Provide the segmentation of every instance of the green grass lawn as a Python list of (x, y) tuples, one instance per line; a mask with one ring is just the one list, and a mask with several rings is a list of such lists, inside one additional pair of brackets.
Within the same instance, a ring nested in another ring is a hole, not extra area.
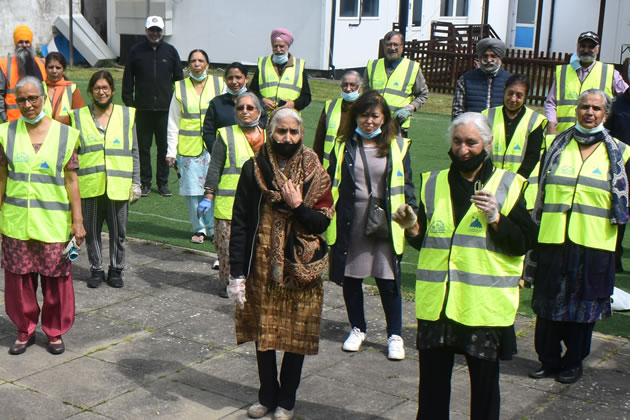
[[(178, 194), (177, 175), (173, 172), (170, 177), (169, 185), (174, 194), (172, 198), (163, 198), (155, 191), (130, 208), (128, 227), (129, 236), (190, 248), (214, 251), (212, 244), (195, 245), (190, 242), (191, 230), (184, 201)], [(447, 154), (448, 144), (445, 133), (450, 121), (451, 96), (432, 93), (421, 111), (414, 114), (410, 131), (410, 137), (413, 141), (410, 151), (414, 176), (423, 172), (449, 167), (450, 160)], [(311, 145), (318, 120), (325, 101), (338, 95), (339, 91), (338, 82), (325, 80), (309, 79), (313, 95), (313, 101), (302, 113), (305, 123), (305, 144)], [(411, 247), (406, 246), (403, 258), (403, 288), (406, 296), (413, 299), (418, 252)], [(630, 338), (630, 312), (626, 313), (614, 313), (613, 317), (597, 323), (596, 330), (607, 333)], [(68, 72), (68, 78), (78, 84), (86, 101), (88, 97), (85, 93), (88, 80), (93, 70), (78, 69)], [(530, 306), (531, 289), (522, 289), (519, 313), (533, 318)], [(617, 286), (630, 292), (630, 273), (617, 274)], [(118, 89), (114, 102), (121, 103), (120, 97), (122, 70), (112, 70)], [(624, 257), (624, 265), (630, 270), (630, 257)], [(626, 235), (624, 246), (630, 248), (630, 235)]]

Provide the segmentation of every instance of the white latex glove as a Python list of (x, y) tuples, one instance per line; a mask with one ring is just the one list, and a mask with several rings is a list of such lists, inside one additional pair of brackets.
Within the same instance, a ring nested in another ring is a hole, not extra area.
[(130, 189), (130, 194), (129, 203), (132, 204), (136, 203), (141, 197), (141, 186), (138, 184), (132, 184), (131, 188)]
[(405, 203), (400, 205), (396, 211), (392, 215), (392, 220), (399, 224), (402, 228), (406, 229), (414, 226), (417, 221), (417, 217), (413, 209), (410, 205)]
[(491, 192), (484, 190), (479, 191), (471, 197), (471, 202), (484, 214), (487, 224), (498, 222), (499, 218), (499, 214), (498, 203), (496, 198)]
[(245, 283), (246, 279), (243, 276), (235, 278), (231, 276), (229, 278), (229, 283), (226, 290), (229, 298), (237, 304), (240, 309), (244, 309), (244, 303), (246, 302), (245, 293)]

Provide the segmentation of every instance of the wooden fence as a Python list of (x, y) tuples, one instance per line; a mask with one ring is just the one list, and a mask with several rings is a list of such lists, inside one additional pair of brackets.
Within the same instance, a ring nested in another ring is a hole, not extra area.
[[(430, 91), (453, 94), (457, 79), (465, 72), (478, 66), (476, 53), (472, 52), (468, 42), (446, 42), (434, 39), (426, 41), (411, 40), (405, 43), (404, 55), (408, 58), (420, 62), (422, 71)], [(503, 68), (512, 73), (523, 73), (528, 75), (530, 80), (530, 91), (528, 99), (530, 104), (539, 105), (543, 104), (554, 78), (555, 66), (569, 62), (570, 54), (554, 52), (548, 55), (541, 52), (536, 58), (532, 51), (508, 49), (503, 60)]]

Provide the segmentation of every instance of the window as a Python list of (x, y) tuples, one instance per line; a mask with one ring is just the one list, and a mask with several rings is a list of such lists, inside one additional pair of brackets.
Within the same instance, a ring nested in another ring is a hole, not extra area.
[(422, 0), (414, 0), (413, 2), (412, 17), (412, 26), (421, 26), (422, 22)]
[(440, 16), (468, 16), (468, 0), (441, 0), (440, 12)]
[(340, 0), (340, 6), (339, 17), (359, 17), (359, 11), (361, 8), (361, 17), (379, 17), (379, 0)]

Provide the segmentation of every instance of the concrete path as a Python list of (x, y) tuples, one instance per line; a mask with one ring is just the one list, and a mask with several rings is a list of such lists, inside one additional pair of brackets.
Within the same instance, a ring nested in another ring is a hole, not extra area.
[[(19, 356), (9, 356), (7, 349), (15, 339), (15, 328), (5, 314), (4, 301), (0, 300), (0, 419), (143, 419), (147, 418), (190, 419), (245, 419), (247, 407), (256, 401), (258, 382), (253, 343), (235, 346), (232, 303), (218, 296), (217, 272), (211, 269), (213, 256), (166, 246), (133, 241), (128, 244), (128, 264), (124, 289), (114, 289), (104, 285), (97, 289), (88, 289), (85, 282), (90, 273), (85, 250), (74, 269), (77, 314), (74, 326), (64, 337), (67, 352), (56, 357), (46, 352), (46, 337), (38, 327), (36, 344)], [(414, 419), (417, 407), (418, 361), (414, 343), (416, 331), (413, 302), (405, 302), (403, 320), (407, 359), (401, 362), (387, 361), (385, 325), (379, 298), (371, 287), (366, 288), (366, 315), (368, 319), (368, 339), (361, 351), (353, 354), (341, 352), (340, 347), (348, 332), (348, 324), (340, 288), (327, 281), (319, 355), (306, 358), (296, 409), (297, 419)], [(501, 364), (502, 419), (630, 419), (630, 345), (628, 340), (595, 333), (591, 355), (586, 361), (584, 378), (576, 384), (564, 385), (549, 379), (535, 381), (525, 375), (537, 365), (533, 344), (533, 320), (517, 318), (519, 354), (513, 361)], [(458, 359), (454, 373), (451, 409), (451, 419), (468, 419), (469, 393), (468, 373), (462, 357)], [(0, 276), (0, 288), (4, 289), (4, 279)]]

